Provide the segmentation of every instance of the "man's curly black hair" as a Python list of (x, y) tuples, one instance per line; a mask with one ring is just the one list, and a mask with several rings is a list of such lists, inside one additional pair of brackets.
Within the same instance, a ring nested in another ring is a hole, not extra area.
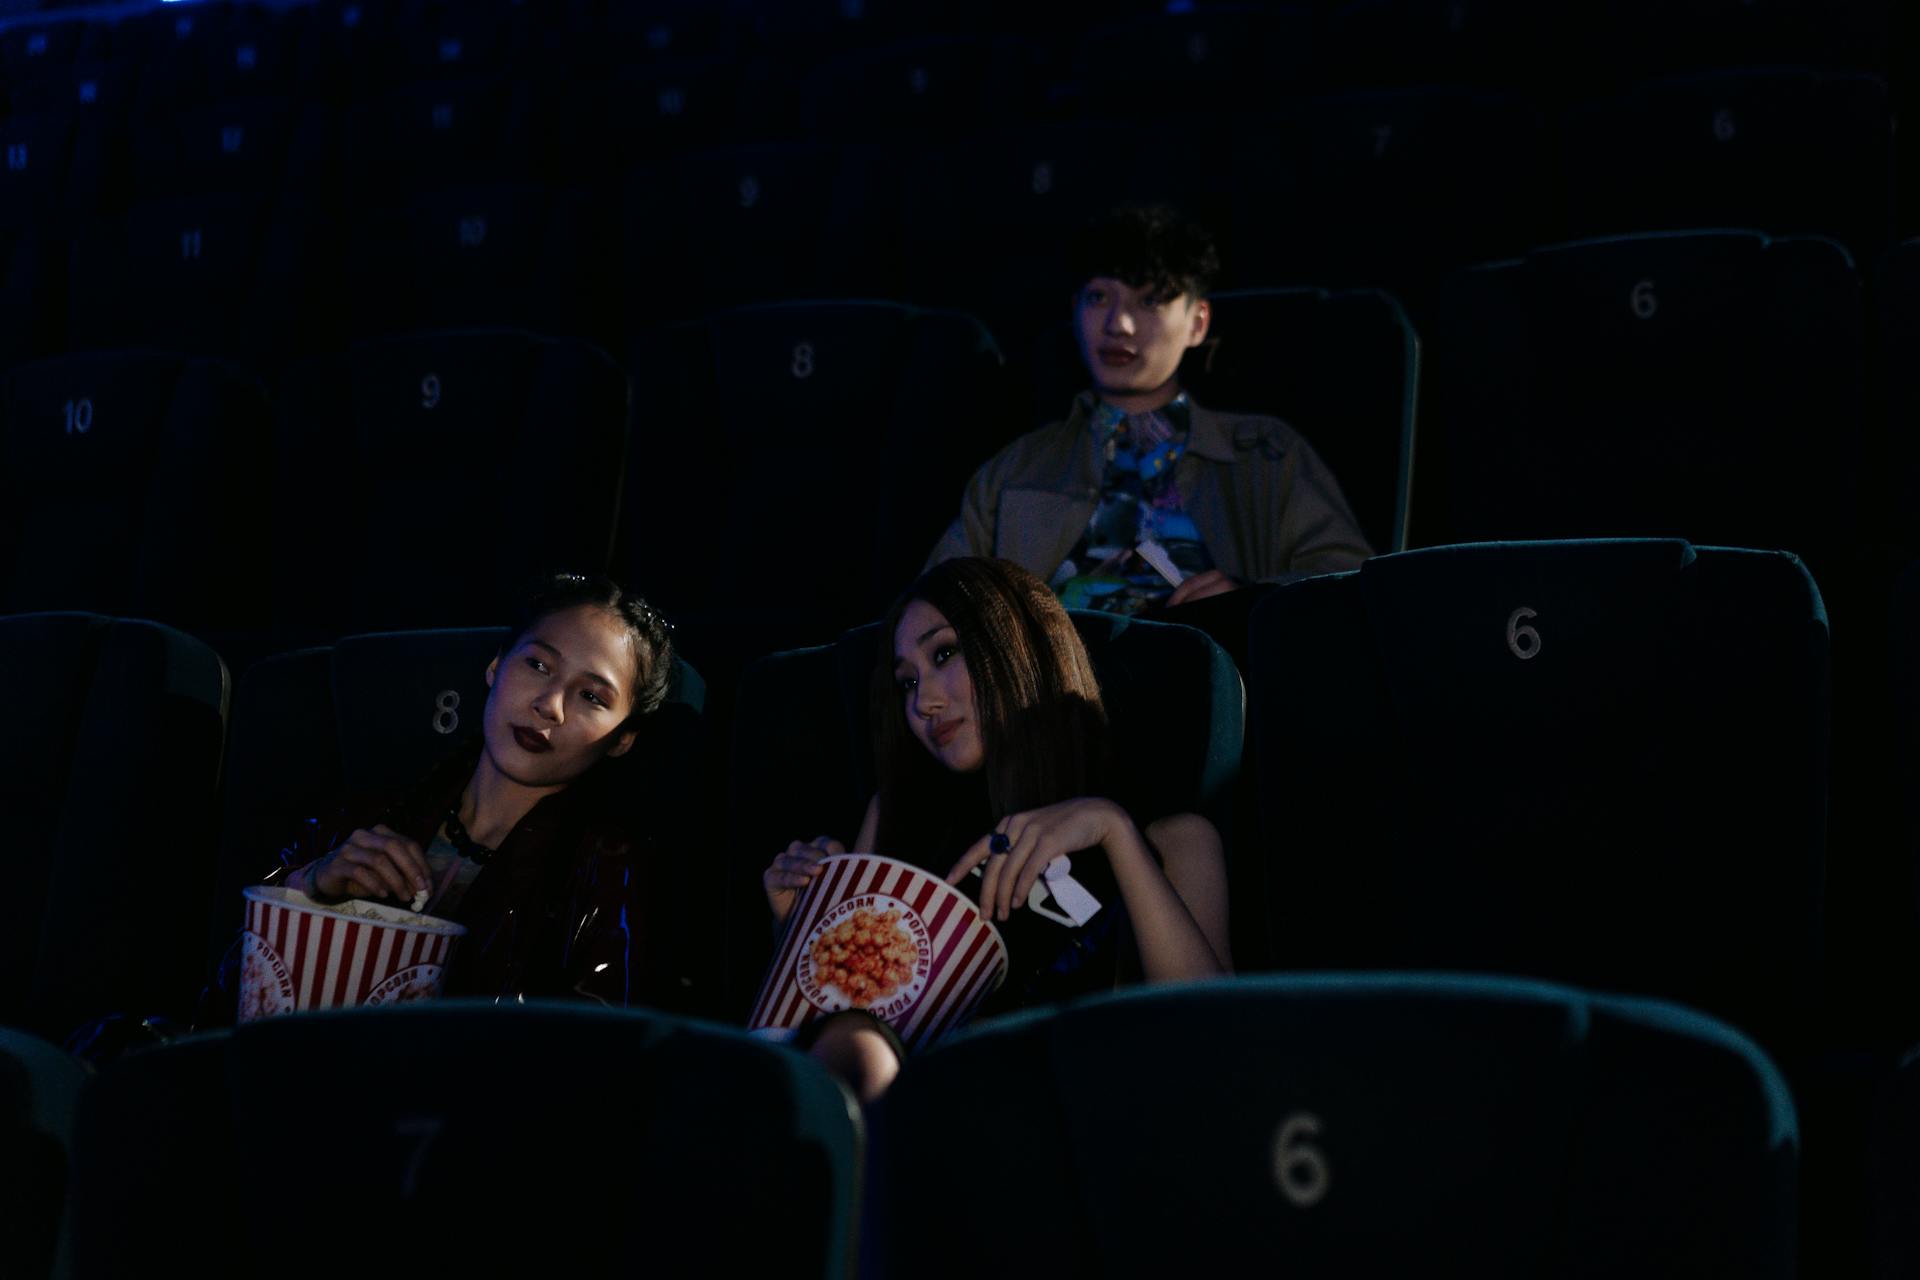
[(1069, 263), (1076, 289), (1096, 276), (1117, 279), (1136, 289), (1152, 289), (1170, 296), (1189, 295), (1196, 299), (1205, 297), (1212, 288), (1220, 270), (1219, 256), (1211, 233), (1173, 207), (1162, 204), (1124, 204), (1111, 209), (1089, 222), (1070, 250)]

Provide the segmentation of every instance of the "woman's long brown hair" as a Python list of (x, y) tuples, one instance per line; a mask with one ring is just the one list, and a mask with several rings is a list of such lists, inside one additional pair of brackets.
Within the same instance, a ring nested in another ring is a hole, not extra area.
[[(941, 871), (1004, 816), (1078, 796), (1103, 794), (1107, 761), (1107, 719), (1088, 655), (1070, 618), (1046, 585), (1025, 569), (1003, 559), (963, 558), (944, 562), (922, 575), (892, 608), (884, 625), (868, 698), (878, 777), (879, 820), (875, 850)], [(952, 624), (972, 683), (985, 758), (978, 778), (955, 774), (937, 762), (908, 727), (904, 696), (893, 677), (895, 633), (906, 607), (916, 599), (934, 607)]]

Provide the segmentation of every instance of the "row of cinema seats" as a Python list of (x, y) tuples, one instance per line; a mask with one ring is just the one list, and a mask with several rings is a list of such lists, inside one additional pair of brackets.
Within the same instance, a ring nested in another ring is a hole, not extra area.
[[(158, 325), (197, 351), (276, 361), (304, 345), (413, 327), (506, 323), (620, 344), (653, 322), (663, 297), (700, 310), (758, 300), (831, 295), (890, 297), (983, 313), (998, 331), (1025, 338), (1050, 287), (1061, 241), (1091, 213), (1121, 198), (1173, 198), (1216, 228), (1231, 286), (1299, 280), (1414, 289), (1440, 272), (1547, 242), (1668, 227), (1751, 226), (1834, 237), (1871, 264), (1892, 235), (1891, 113), (1881, 81), (1771, 69), (1652, 89), (1569, 118), (1554, 150), (1537, 109), (1496, 96), (1441, 89), (1341, 96), (1207, 130), (1125, 120), (1017, 126), (934, 141), (733, 143), (645, 154), (619, 167), (577, 156), (530, 124), (501, 137), (507, 105), (419, 93), (356, 128), (288, 102), (243, 101), (145, 121), (105, 157), (64, 141), (76, 126), (25, 115), (0, 121), (8, 164), (0, 173), (0, 289), (10, 312), (0, 354), (7, 361), (83, 347), (151, 340)], [(980, 227), (1022, 227), (1021, 236), (979, 235)], [(574, 122), (561, 135), (594, 137), (593, 125)]]
[[(968, 472), (1020, 429), (1063, 414), (1082, 375), (1063, 323), (1016, 378), (991, 334), (970, 316), (883, 303), (808, 302), (738, 308), (650, 330), (620, 365), (586, 344), (507, 331), (435, 332), (364, 342), (259, 376), (231, 364), (149, 352), (91, 351), (21, 365), (0, 376), (0, 480), (10, 555), (0, 566), (0, 609), (74, 608), (159, 619), (209, 637), (235, 661), (355, 631), (497, 618), (504, 588), (539, 563), (615, 567), (679, 621), (695, 664), (722, 675), (759, 651), (816, 642), (878, 614), (951, 518)], [(1871, 300), (1847, 255), (1830, 241), (1720, 230), (1579, 242), (1460, 272), (1424, 300), (1415, 325), (1392, 296), (1369, 290), (1232, 290), (1217, 297), (1214, 334), (1183, 371), (1203, 403), (1285, 416), (1329, 459), (1376, 550), (1497, 538), (1644, 535), (1799, 551), (1847, 608), (1860, 557), (1920, 543), (1920, 438), (1911, 430), (1920, 395), (1905, 358), (1920, 330), (1920, 241), (1903, 244), (1882, 263)]]
[[(1339, 0), (1299, 4), (1169, 5), (1153, 0), (1030, 6), (990, 1), (804, 0), (784, 5), (708, 4), (678, 0), (447, 3), (443, 0), (329, 0), (316, 4), (91, 5), (78, 15), (10, 15), (0, 42), (0, 73), (28, 81), (62, 66), (126, 62), (157, 66), (166, 100), (258, 92), (262, 82), (286, 81), (312, 94), (341, 95), (367, 85), (580, 68), (655, 67), (731, 59), (766, 71), (772, 55), (787, 55), (786, 89), (825, 55), (884, 51), (906, 40), (1001, 38), (1049, 45), (1048, 57), (1073, 70), (1138, 61), (1159, 50), (1167, 78), (1215, 95), (1193, 110), (1213, 110), (1249, 88), (1212, 68), (1267, 71), (1279, 93), (1303, 82), (1323, 86), (1440, 81), (1485, 87), (1558, 86), (1740, 63), (1804, 62), (1887, 70), (1891, 14), (1885, 0), (1776, 0), (1764, 6), (1721, 0), (1674, 7), (1655, 0), (1598, 0), (1548, 13), (1517, 0)], [(1590, 59), (1569, 58), (1567, 42), (1581, 42)]]
[[(1254, 611), (1244, 681), (1218, 644), (1188, 627), (1076, 614), (1112, 708), (1121, 780), (1146, 810), (1209, 812), (1230, 836), (1234, 955), (1240, 971), (1452, 970), (1512, 974), (1675, 999), (1742, 1029), (1781, 1064), (1809, 1130), (1802, 1195), (1821, 1250), (1864, 1247), (1868, 1108), (1892, 1064), (1836, 1075), (1833, 1051), (1860, 1049), (1856, 1031), (1832, 1025), (1835, 978), (1821, 956), (1828, 756), (1828, 623), (1817, 588), (1792, 555), (1632, 540), (1437, 548), (1380, 558), (1354, 573), (1309, 580), (1273, 591)], [(6, 855), (18, 881), (3, 1022), (59, 1039), (82, 1018), (109, 1011), (190, 1018), (200, 975), (234, 936), (240, 884), (263, 871), (289, 830), (330, 803), (377, 795), (423, 770), (476, 716), (496, 630), (373, 635), (255, 663), (226, 710), (220, 664), (203, 645), (154, 624), (38, 614), (0, 624), (10, 670), (54, 673), (30, 689), (37, 738), (5, 772), (17, 821)], [(702, 726), (703, 686), (690, 671), (624, 772), (637, 815), (685, 855), (658, 869), (662, 900), (698, 904), (657, 935), (638, 1002), (737, 1021), (768, 956), (758, 873), (787, 839), (852, 831), (873, 777), (863, 729), (865, 673), (880, 639), (871, 625), (826, 646), (768, 656), (743, 674), (730, 722)], [(700, 810), (701, 735), (730, 738), (725, 802)], [(1919, 1028), (1911, 986), (1881, 977), (1876, 998), (1906, 1040)], [(1901, 858), (1911, 882), (1920, 800), (1908, 787)], [(1908, 575), (1899, 618), (1920, 617), (1920, 575)], [(1912, 647), (1898, 687), (1912, 712)]]
[[(1204, 6), (1023, 40), (1016, 14), (955, 34), (930, 14), (916, 39), (873, 41), (859, 17), (806, 43), (782, 31), (758, 58), (723, 45), (700, 55), (677, 15), (622, 17), (533, 4), (488, 11), (417, 5), (199, 6), (113, 22), (17, 28), (0, 39), (0, 287), (12, 332), (0, 332), (0, 361), (149, 338), (152, 324), (213, 354), (275, 359), (313, 341), (428, 326), (508, 323), (619, 344), (647, 322), (631, 300), (679, 296), (698, 310), (768, 297), (867, 294), (980, 312), (1008, 338), (1023, 338), (1059, 232), (1120, 197), (1172, 197), (1206, 216), (1223, 235), (1231, 284), (1303, 280), (1408, 289), (1441, 270), (1555, 240), (1670, 226), (1733, 225), (1829, 235), (1872, 262), (1893, 233), (1893, 113), (1885, 72), (1886, 5), (1864, 0), (1843, 16), (1797, 4), (1708, 4), (1675, 16), (1641, 4), (1603, 5), (1561, 26), (1507, 0), (1344, 5), (1322, 25), (1304, 7)], [(1115, 65), (1153, 65), (1157, 93), (1114, 93)], [(1287, 69), (1364, 65), (1372, 75), (1302, 82)], [(1600, 59), (1553, 54), (1560, 41), (1619, 46)], [(1613, 67), (1605, 83), (1579, 84), (1569, 65)], [(978, 234), (980, 227), (1024, 227), (1026, 244)], [(1328, 55), (1309, 36), (1325, 24)]]
[(1310, 1277), (1368, 1274), (1794, 1277), (1796, 1270), (1797, 1116), (1767, 1055), (1723, 1024), (1668, 1003), (1513, 980), (1409, 975), (1250, 979), (1104, 998), (995, 1024), (914, 1060), (880, 1106), (864, 1115), (815, 1061), (720, 1027), (653, 1014), (568, 1007), (450, 1005), (274, 1019), (132, 1055), (91, 1078), (43, 1045), (0, 1031), (0, 1159), (20, 1189), (1, 1261), (12, 1275), (126, 1276), (163, 1254), (192, 1259), (196, 1275), (310, 1275), (417, 1275), (421, 1270), (588, 1271), (601, 1275), (1150, 1276), (1267, 1265)]

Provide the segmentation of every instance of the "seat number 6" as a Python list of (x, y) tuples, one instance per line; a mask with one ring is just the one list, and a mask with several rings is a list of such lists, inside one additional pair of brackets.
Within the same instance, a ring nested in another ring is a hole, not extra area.
[(1323, 1152), (1305, 1140), (1319, 1135), (1321, 1122), (1315, 1115), (1297, 1112), (1284, 1121), (1275, 1138), (1273, 1154), (1273, 1170), (1277, 1186), (1284, 1198), (1297, 1208), (1310, 1208), (1324, 1198), (1330, 1186), (1330, 1168)]
[(1541, 646), (1541, 638), (1537, 630), (1524, 624), (1524, 620), (1539, 616), (1534, 609), (1522, 607), (1514, 611), (1507, 624), (1507, 644), (1511, 652), (1518, 658), (1524, 661), (1538, 656)]

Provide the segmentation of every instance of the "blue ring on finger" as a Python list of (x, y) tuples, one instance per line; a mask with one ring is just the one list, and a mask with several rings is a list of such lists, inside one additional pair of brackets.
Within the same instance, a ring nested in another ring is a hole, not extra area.
[(989, 837), (989, 854), (1005, 854), (1009, 852), (1011, 846), (1009, 838), (1005, 833), (996, 831)]

